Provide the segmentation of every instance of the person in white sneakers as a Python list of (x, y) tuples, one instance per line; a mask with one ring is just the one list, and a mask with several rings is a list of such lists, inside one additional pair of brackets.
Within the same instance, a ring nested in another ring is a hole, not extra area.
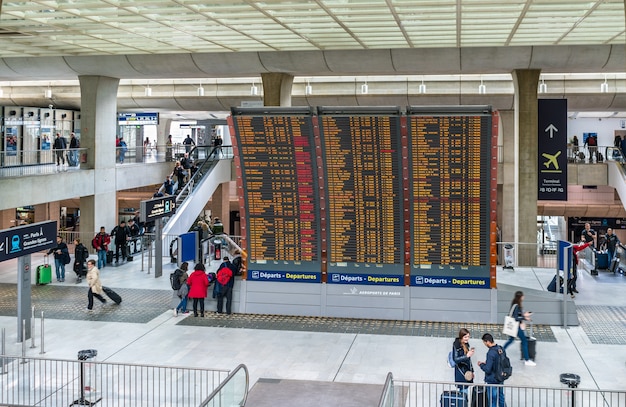
[[(522, 291), (517, 291), (511, 303), (511, 308), (514, 308), (512, 312), (512, 316), (515, 320), (520, 322), (517, 336), (521, 339), (523, 358), (525, 361), (525, 365), (530, 366), (536, 366), (536, 363), (529, 358), (528, 345), (528, 340), (525, 331), (525, 321), (531, 321), (532, 312), (524, 312), (522, 306), (524, 295)], [(515, 339), (514, 337), (509, 337), (509, 338), (502, 348), (505, 350), (512, 344)]]

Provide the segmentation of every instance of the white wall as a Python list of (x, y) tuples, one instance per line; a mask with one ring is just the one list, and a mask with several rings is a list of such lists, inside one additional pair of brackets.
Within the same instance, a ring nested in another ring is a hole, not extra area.
[(580, 145), (583, 145), (583, 133), (594, 132), (598, 134), (598, 146), (613, 146), (614, 136), (614, 130), (626, 130), (626, 129), (621, 127), (623, 120), (626, 125), (626, 119), (622, 118), (575, 118), (577, 119), (568, 118), (567, 127), (568, 125), (568, 141), (570, 141), (574, 135), (577, 135)]

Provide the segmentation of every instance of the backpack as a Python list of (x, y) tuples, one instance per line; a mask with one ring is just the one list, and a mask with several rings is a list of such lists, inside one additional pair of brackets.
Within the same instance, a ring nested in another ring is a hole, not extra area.
[(228, 284), (231, 279), (233, 274), (231, 269), (229, 267), (225, 266), (218, 270), (217, 276), (217, 280), (220, 285), (225, 286)]
[(242, 258), (240, 257), (235, 257), (232, 261), (231, 265), (232, 264), (235, 270), (235, 274), (237, 275), (241, 275), (242, 262)]
[(453, 350), (448, 353), (447, 362), (447, 363), (450, 368), (454, 368), (456, 366), (456, 362), (454, 360), (454, 354), (453, 356), (454, 350)]
[(181, 278), (183, 271), (177, 268), (174, 272), (170, 274), (170, 281), (171, 287), (172, 289), (178, 291), (181, 287), (181, 285), (180, 276)]
[(497, 381), (501, 383), (510, 378), (513, 370), (509, 359), (505, 351), (501, 346), (497, 345), (497, 354), (495, 366), (494, 375)]

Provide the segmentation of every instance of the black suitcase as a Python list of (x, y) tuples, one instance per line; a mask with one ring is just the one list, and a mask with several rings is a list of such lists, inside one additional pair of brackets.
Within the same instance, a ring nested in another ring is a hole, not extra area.
[(106, 256), (106, 262), (107, 264), (111, 264), (113, 261), (114, 254), (113, 251), (107, 251)]
[(471, 407), (490, 407), (489, 396), (485, 386), (474, 386), (472, 390), (471, 403)]
[(129, 262), (134, 260), (133, 256), (127, 256), (127, 259), (125, 260), (129, 261)]
[(122, 300), (121, 296), (111, 289), (103, 286), (102, 288), (105, 294), (113, 301), (117, 304), (119, 305), (122, 301)]
[(444, 391), (441, 395), (440, 399), (440, 403), (441, 407), (468, 407), (468, 402), (466, 393), (458, 391)]
[(618, 269), (619, 262), (619, 258), (613, 258), (611, 262), (610, 263), (609, 268), (608, 270), (613, 273), (615, 273)]
[[(532, 330), (532, 325), (531, 323), (527, 323), (528, 328), (527, 333), (527, 340), (529, 359), (533, 361), (535, 360), (536, 354), (536, 346), (537, 342), (536, 338), (533, 337)], [(522, 346), (520, 343), (521, 358), (519, 359), (523, 360), (523, 351)]]

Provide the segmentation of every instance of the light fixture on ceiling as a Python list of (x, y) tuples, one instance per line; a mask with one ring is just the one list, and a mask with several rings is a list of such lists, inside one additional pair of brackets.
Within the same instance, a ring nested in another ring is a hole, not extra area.
[(600, 90), (601, 93), (608, 93), (609, 91), (609, 86), (607, 82), (607, 77), (605, 74), (605, 78), (604, 81), (601, 85)]
[(205, 90), (200, 82), (200, 86), (197, 89), (197, 94), (199, 97), (203, 97), (205, 94)]
[(418, 93), (421, 94), (425, 94), (426, 92), (426, 86), (424, 82), (423, 77), (421, 83), (418, 88)]
[(250, 89), (250, 93), (253, 97), (254, 96), (258, 95), (258, 88), (255, 83), (255, 81), (253, 81)]
[(368, 86), (367, 82), (366, 82), (361, 85), (361, 94), (368, 94)]
[(305, 95), (312, 95), (312, 86), (310, 84), (309, 80), (307, 80), (307, 85), (305, 87)]
[(541, 81), (541, 82), (539, 86), (539, 93), (547, 93), (547, 85), (542, 76)]
[(152, 90), (150, 86), (151, 85), (147, 85), (147, 86), (144, 90), (144, 96), (147, 97), (151, 97), (152, 95)]
[(486, 87), (483, 82), (483, 79), (481, 78), (479, 87), (478, 88), (478, 93), (481, 94), (486, 94)]
[(51, 99), (52, 97), (52, 91), (50, 87), (49, 87), (45, 90), (44, 95), (44, 97), (48, 99)]

